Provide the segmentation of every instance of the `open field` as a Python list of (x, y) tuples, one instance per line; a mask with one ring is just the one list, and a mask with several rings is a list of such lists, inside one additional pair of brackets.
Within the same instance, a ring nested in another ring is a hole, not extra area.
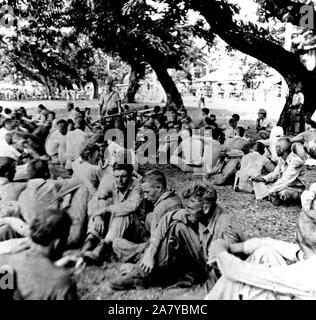
[[(230, 211), (234, 218), (241, 226), (248, 238), (255, 237), (272, 237), (278, 239), (295, 242), (295, 225), (300, 209), (298, 206), (290, 207), (276, 207), (272, 204), (268, 202), (256, 202), (253, 195), (238, 193), (234, 192), (232, 187), (218, 187), (218, 193), (219, 203), (228, 210)], [(81, 299), (163, 299), (167, 300), (178, 299), (203, 299), (206, 294), (205, 288), (201, 287), (195, 287), (190, 289), (160, 288), (155, 288), (144, 290), (132, 290), (124, 292), (111, 292), (108, 286), (109, 281), (119, 276), (119, 263), (114, 262), (109, 264), (105, 264), (101, 267), (87, 267), (78, 277), (78, 286)], [(232, 105), (214, 104), (212, 110), (217, 116), (219, 125), (225, 125), (232, 113), (239, 113), (242, 118), (241, 124), (247, 129), (249, 138), (253, 135), (257, 109), (263, 106), (261, 105), (246, 104), (232, 109)], [(169, 165), (157, 165), (168, 175), (169, 186), (179, 192), (181, 192), (189, 185), (200, 180), (201, 178), (180, 172), (179, 170)], [(59, 118), (65, 115), (64, 107), (67, 103), (64, 101), (42, 101), (49, 109), (56, 110)], [(0, 103), (0, 105), (14, 108), (22, 105), (31, 110), (37, 106), (40, 102), (39, 101), (27, 102), (19, 101), (21, 102), (6, 102)], [(188, 110), (194, 121), (197, 121), (200, 115), (200, 111), (196, 108), (189, 108), (195, 104), (189, 103)], [(86, 106), (92, 106), (96, 111), (97, 101), (76, 101), (76, 105), (82, 108)], [(143, 166), (140, 170), (145, 171), (151, 169), (153, 166)], [(212, 103), (208, 102), (206, 106), (210, 107)], [(280, 112), (282, 107), (278, 106)], [(139, 107), (139, 104), (134, 106)]]
[[(222, 99), (218, 100), (212, 100), (208, 98), (206, 100), (206, 107), (211, 109), (212, 111), (219, 110), (228, 110), (231, 114), (235, 113), (239, 113), (243, 118), (248, 120), (252, 119), (256, 119), (257, 112), (259, 108), (265, 108), (268, 113), (268, 117), (274, 120), (277, 120), (282, 110), (284, 104), (282, 100), (273, 100), (265, 102), (239, 101), (233, 99), (227, 100)], [(22, 100), (20, 101), (0, 101), (0, 105), (14, 109), (23, 106), (31, 113), (35, 112), (35, 108), (42, 103), (49, 109), (56, 110), (60, 113), (64, 110), (67, 103), (65, 100)], [(82, 109), (86, 107), (92, 108), (94, 114), (97, 114), (98, 106), (98, 100), (89, 101), (87, 100), (76, 100), (75, 105)], [(186, 107), (197, 109), (196, 106), (196, 98), (193, 96), (184, 96), (183, 100)], [(162, 104), (150, 102), (142, 102), (144, 103), (130, 104), (131, 108), (138, 106), (143, 106), (146, 104), (152, 107), (156, 105), (162, 105)]]

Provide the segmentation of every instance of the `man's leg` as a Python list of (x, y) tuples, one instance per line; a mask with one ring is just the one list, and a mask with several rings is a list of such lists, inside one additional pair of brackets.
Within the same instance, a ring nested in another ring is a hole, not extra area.
[(126, 263), (126, 262), (133, 263), (137, 263), (140, 259), (144, 253), (146, 248), (148, 245), (146, 242), (138, 244), (127, 240), (122, 238), (117, 238), (113, 241), (113, 245), (112, 245), (114, 253), (118, 257), (119, 261)]
[[(139, 286), (147, 287), (149, 285), (155, 285), (164, 283), (180, 281), (187, 286), (191, 286), (195, 283), (200, 282), (206, 278), (206, 264), (204, 254), (199, 242), (199, 236), (192, 230), (181, 223), (177, 223), (170, 228), (166, 237), (161, 243), (160, 248), (155, 257), (155, 266), (150, 275), (144, 273), (138, 264), (136, 264), (131, 272), (118, 280), (111, 283), (112, 289), (119, 290), (123, 290), (135, 288)], [(183, 276), (188, 275), (180, 280), (178, 276)]]
[[(260, 288), (254, 287), (250, 285), (242, 283), (229, 280), (223, 276), (217, 281), (217, 282), (209, 294), (205, 298), (205, 300), (276, 300), (277, 297), (274, 292)], [(247, 260), (247, 262), (255, 264), (263, 264), (269, 267), (286, 265), (284, 258), (276, 251), (269, 247), (262, 247), (255, 251)]]
[(112, 244), (115, 238), (123, 238), (124, 233), (127, 229), (130, 223), (130, 216), (126, 216), (124, 217), (115, 217), (110, 221), (109, 228), (104, 239), (100, 241), (96, 248), (92, 251), (87, 251), (84, 256), (86, 259), (88, 261), (95, 264), (99, 264), (103, 262), (108, 254), (112, 251)]
[(102, 233), (98, 232), (96, 226), (95, 219), (96, 218), (92, 215), (101, 208), (106, 206), (108, 204), (107, 202), (103, 200), (99, 200), (95, 195), (88, 203), (88, 221), (87, 234), (84, 245), (82, 251), (84, 252), (92, 250), (97, 246), (104, 237), (107, 231), (109, 222), (109, 218), (108, 216), (106, 220), (104, 220), (104, 232)]
[[(148, 232), (145, 227), (145, 224), (140, 221), (136, 212), (127, 216), (119, 217), (115, 217), (111, 219), (107, 233), (105, 237), (96, 248), (96, 249), (91, 252), (86, 253), (86, 257), (93, 262), (97, 263), (101, 263), (104, 259), (105, 256), (114, 250), (113, 243), (117, 238), (121, 239), (125, 239), (135, 243), (135, 244), (139, 243), (140, 244), (147, 241), (148, 237)], [(123, 248), (118, 246), (119, 242), (115, 246), (116, 252), (118, 256), (124, 259), (125, 255), (133, 254), (133, 250), (130, 246), (126, 251), (123, 244)]]

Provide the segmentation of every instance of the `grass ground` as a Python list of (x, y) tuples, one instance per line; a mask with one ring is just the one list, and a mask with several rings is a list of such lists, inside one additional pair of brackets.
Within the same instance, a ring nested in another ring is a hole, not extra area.
[[(218, 187), (218, 193), (219, 203), (231, 213), (235, 221), (240, 224), (247, 238), (256, 237), (271, 237), (277, 239), (295, 242), (295, 225), (300, 209), (299, 207), (276, 207), (268, 202), (256, 202), (254, 195), (239, 193), (235, 193), (231, 187)], [(112, 263), (98, 267), (87, 267), (78, 277), (78, 282), (79, 294), (81, 299), (115, 299), (119, 300), (136, 299), (148, 299), (155, 300), (162, 299), (167, 300), (180, 299), (203, 299), (206, 294), (204, 287), (195, 287), (188, 289), (158, 288), (154, 288), (143, 290), (131, 290), (123, 292), (111, 292), (108, 286), (109, 281), (119, 277), (119, 263)], [(181, 193), (188, 185), (201, 180), (198, 177), (183, 173), (169, 165), (159, 165), (158, 167), (164, 171), (168, 178), (170, 187)], [(249, 138), (253, 135), (254, 129), (255, 111), (253, 117), (245, 117), (250, 113), (240, 111), (246, 109), (241, 108), (234, 111), (240, 114), (243, 120), (241, 122), (248, 131)], [(232, 113), (231, 109), (220, 106), (220, 108), (215, 108), (211, 111), (216, 114), (220, 125), (226, 124)], [(58, 117), (64, 116), (65, 112), (64, 110), (65, 102), (58, 102), (52, 101), (43, 103), (49, 108), (57, 110)], [(31, 109), (37, 106), (40, 102), (31, 102), (26, 104), (20, 102), (10, 105), (5, 102), (1, 105), (11, 107), (25, 105)], [(191, 116), (194, 120), (198, 119), (200, 111), (195, 108), (188, 108)], [(91, 106), (90, 102), (76, 102), (76, 106), (83, 107), (89, 105)], [(141, 168), (144, 171), (151, 169), (153, 166), (145, 166)], [(97, 101), (93, 101), (92, 104), (96, 110)], [(256, 111), (260, 106), (253, 106), (254, 110)]]

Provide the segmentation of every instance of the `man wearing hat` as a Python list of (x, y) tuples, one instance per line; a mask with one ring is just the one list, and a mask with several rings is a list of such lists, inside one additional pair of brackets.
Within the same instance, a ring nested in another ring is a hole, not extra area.
[(267, 111), (264, 109), (259, 109), (258, 113), (258, 117), (256, 125), (256, 129), (262, 139), (269, 139), (272, 127), (273, 127), (271, 121), (267, 119)]
[[(268, 238), (262, 239), (257, 238), (246, 241), (242, 243), (228, 245), (224, 240), (217, 240), (214, 245), (216, 253), (216, 261), (222, 276), (205, 299), (210, 300), (294, 300), (298, 299), (303, 300), (316, 300), (316, 279), (315, 275), (316, 261), (316, 211), (313, 210), (301, 211), (297, 226), (297, 244), (294, 244)], [(244, 262), (234, 255), (241, 253), (245, 254), (250, 257)], [(290, 264), (285, 262), (290, 260)]]
[(108, 78), (106, 82), (106, 91), (101, 95), (99, 103), (100, 113), (100, 114), (103, 118), (106, 115), (110, 115), (120, 113), (120, 108), (121, 102), (120, 97), (118, 92), (114, 90), (114, 83), (113, 79)]

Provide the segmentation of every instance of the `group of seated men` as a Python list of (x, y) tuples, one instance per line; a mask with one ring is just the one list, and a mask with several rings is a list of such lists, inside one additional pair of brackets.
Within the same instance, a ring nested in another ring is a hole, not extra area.
[[(253, 299), (257, 297), (274, 298), (315, 298), (316, 284), (310, 280), (314, 260), (316, 219), (312, 207), (302, 210), (298, 226), (298, 246), (268, 239), (251, 239), (246, 241), (244, 234), (232, 215), (217, 203), (217, 194), (214, 184), (205, 181), (186, 188), (181, 195), (168, 188), (168, 182), (164, 173), (156, 168), (141, 175), (130, 151), (121, 146), (117, 148), (114, 142), (104, 141), (104, 134), (97, 130), (87, 134), (84, 126), (89, 121), (70, 105), (70, 116), (75, 120), (62, 122), (66, 137), (66, 169), (72, 174), (71, 178), (61, 179), (54, 170), (56, 163), (62, 164), (57, 151), (57, 159), (40, 149), (44, 147), (25, 124), (33, 126), (40, 118), (29, 121), (23, 120), (27, 114), (19, 118), (4, 119), (0, 131), (3, 145), (7, 144), (7, 154), (0, 155), (0, 265), (10, 265), (17, 280), (15, 288), (9, 292), (9, 298), (22, 299), (73, 299), (77, 298), (76, 285), (72, 273), (79, 265), (102, 264), (115, 258), (122, 262), (120, 278), (111, 280), (110, 286), (114, 291), (160, 285), (173, 285), (188, 287), (201, 283), (206, 284), (209, 291), (208, 299)], [(204, 128), (206, 133), (201, 139), (191, 136), (192, 128), (180, 126), (185, 134), (181, 147), (187, 139), (196, 139), (199, 143), (203, 143), (208, 162), (204, 164), (207, 171), (206, 180), (217, 180), (217, 184), (228, 183), (227, 173), (236, 190), (256, 193), (257, 199), (270, 198), (276, 205), (279, 200), (299, 199), (306, 186), (304, 182), (305, 168), (313, 172), (315, 149), (313, 137), (313, 123), (308, 131), (291, 139), (279, 136), (275, 137), (272, 128), (269, 139), (270, 143), (265, 140), (256, 142), (251, 153), (249, 141), (244, 138), (244, 128), (236, 125), (239, 120), (235, 114), (225, 134), (212, 120), (212, 128)], [(272, 151), (267, 158), (265, 146), (276, 148), (277, 164), (272, 158)], [(69, 155), (68, 143), (77, 151)], [(27, 156), (21, 166), (21, 157), (25, 152)], [(285, 263), (285, 259), (293, 261), (291, 267)], [(56, 130), (46, 140), (46, 151), (49, 140)], [(188, 117), (185, 110), (183, 116)]]

